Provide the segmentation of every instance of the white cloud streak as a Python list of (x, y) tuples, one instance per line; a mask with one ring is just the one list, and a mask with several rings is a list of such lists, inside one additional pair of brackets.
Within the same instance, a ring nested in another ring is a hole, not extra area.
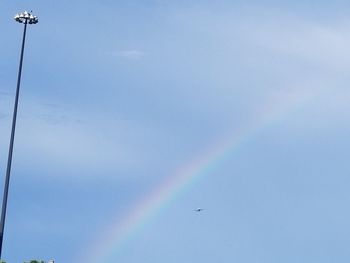
[(127, 50), (122, 50), (114, 52), (114, 55), (120, 57), (122, 57), (128, 59), (139, 59), (145, 56), (147, 54), (144, 51), (136, 49), (131, 49)]

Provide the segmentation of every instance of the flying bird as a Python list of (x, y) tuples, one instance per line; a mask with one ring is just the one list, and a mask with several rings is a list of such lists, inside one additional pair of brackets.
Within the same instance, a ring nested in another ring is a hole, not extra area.
[(193, 210), (196, 212), (200, 212), (204, 210), (203, 208), (198, 208)]

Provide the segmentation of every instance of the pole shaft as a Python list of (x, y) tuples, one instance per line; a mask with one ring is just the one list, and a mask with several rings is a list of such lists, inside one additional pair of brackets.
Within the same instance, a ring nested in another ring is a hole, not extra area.
[(8, 195), (10, 179), (11, 168), (13, 151), (14, 142), (16, 125), (19, 96), (21, 79), (24, 51), (26, 35), (27, 25), (27, 21), (25, 21), (24, 26), (23, 36), (22, 43), (20, 59), (18, 74), (17, 83), (16, 93), (14, 107), (12, 125), (10, 142), (8, 155), (8, 159), (6, 173), (4, 188), (3, 197), (0, 226), (0, 260), (2, 255), (2, 250), (4, 231), (7, 203)]

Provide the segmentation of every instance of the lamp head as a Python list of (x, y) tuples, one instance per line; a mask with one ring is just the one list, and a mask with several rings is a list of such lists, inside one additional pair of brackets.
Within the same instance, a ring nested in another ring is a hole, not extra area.
[(23, 12), (16, 14), (14, 18), (17, 22), (27, 24), (34, 24), (38, 23), (38, 17), (33, 15), (31, 12), (23, 11), (25, 12)]

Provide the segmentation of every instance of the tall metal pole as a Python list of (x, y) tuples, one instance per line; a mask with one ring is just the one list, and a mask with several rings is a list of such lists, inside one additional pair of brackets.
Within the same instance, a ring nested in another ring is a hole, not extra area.
[(11, 134), (9, 148), (7, 165), (5, 181), (4, 186), (3, 198), (1, 215), (0, 224), (0, 260), (2, 257), (2, 250), (4, 231), (6, 214), (7, 206), (7, 202), (9, 189), (11, 168), (13, 151), (14, 142), (16, 125), (19, 96), (21, 79), (23, 59), (24, 55), (24, 50), (26, 37), (27, 25), (30, 24), (36, 24), (38, 21), (37, 17), (25, 11), (25, 12), (16, 15), (15, 18), (16, 21), (24, 24), (22, 43), (21, 50), (19, 68), (18, 73), (17, 84), (14, 107)]
[(10, 179), (11, 168), (13, 151), (14, 142), (16, 125), (19, 96), (21, 79), (24, 51), (26, 35), (27, 25), (27, 21), (24, 22), (24, 27), (22, 43), (20, 59), (18, 74), (16, 91), (14, 108), (11, 133), (9, 149), (6, 173), (4, 188), (3, 197), (0, 226), (0, 260), (2, 253), (2, 248), (4, 231), (6, 212), (8, 195)]

